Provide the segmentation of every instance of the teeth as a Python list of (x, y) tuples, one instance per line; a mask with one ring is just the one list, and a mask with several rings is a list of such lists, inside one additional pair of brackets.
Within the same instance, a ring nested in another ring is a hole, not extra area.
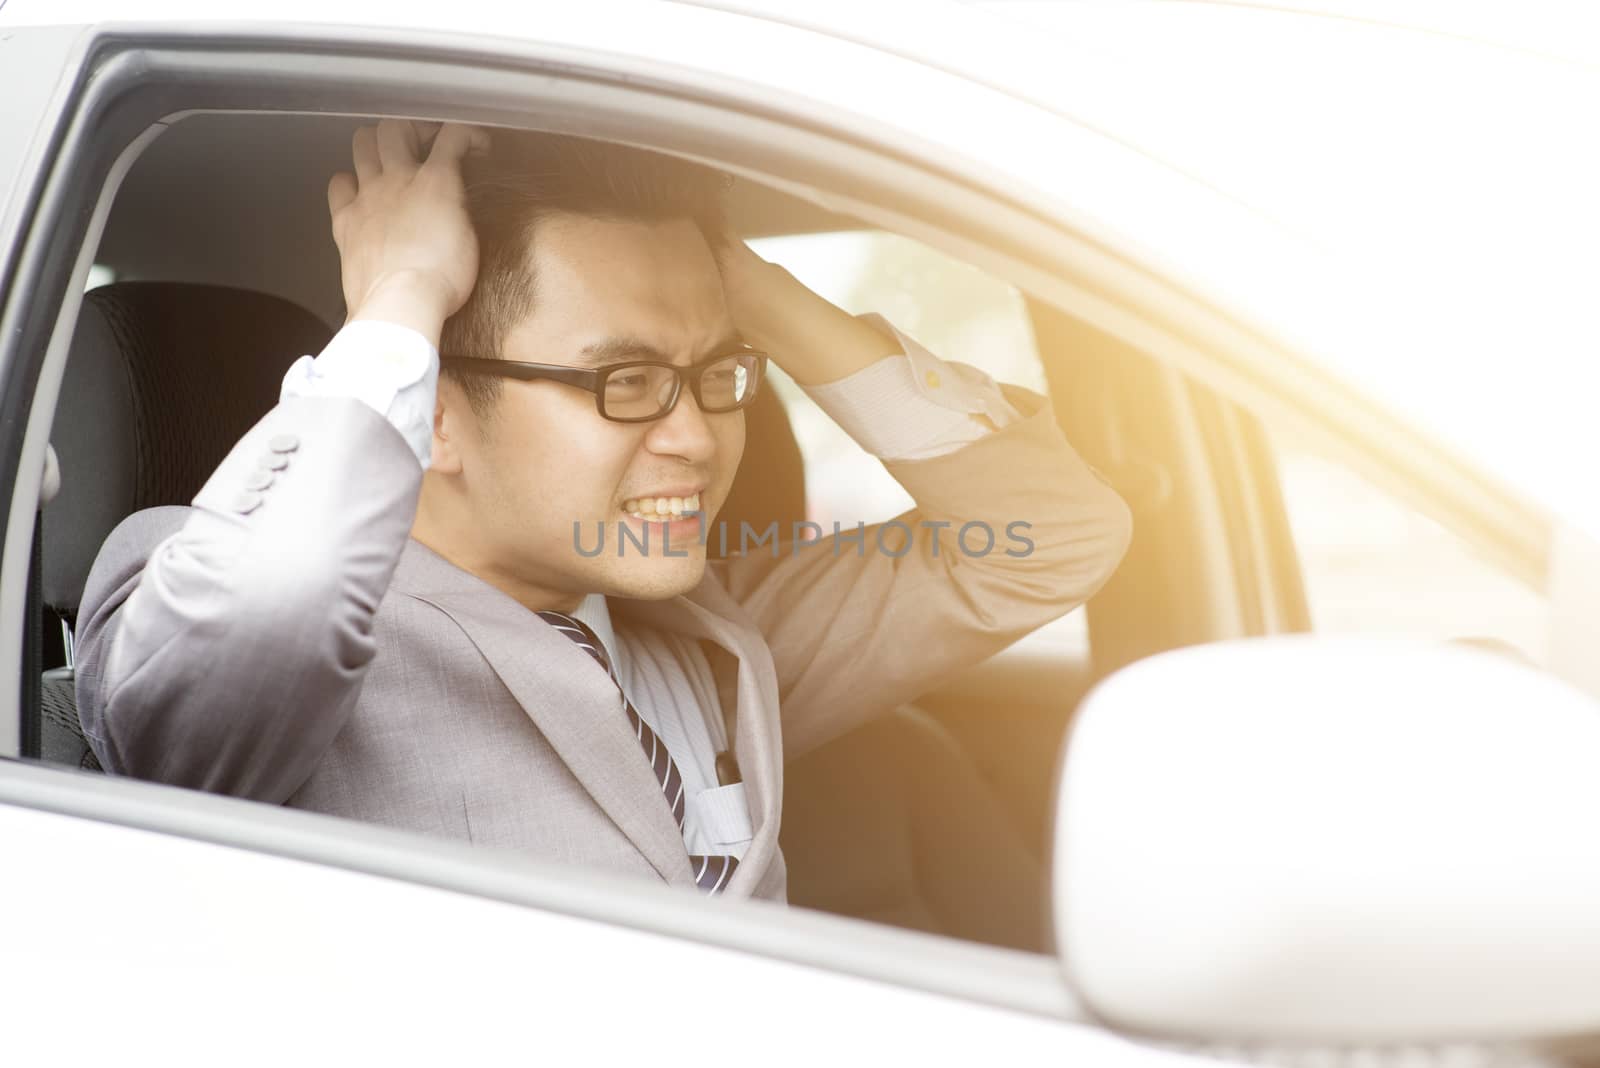
[(665, 497), (629, 499), (624, 502), (623, 510), (639, 518), (646, 519), (664, 518), (671, 519), (680, 519), (688, 514), (698, 512), (700, 508), (700, 497), (698, 493), (685, 497)]

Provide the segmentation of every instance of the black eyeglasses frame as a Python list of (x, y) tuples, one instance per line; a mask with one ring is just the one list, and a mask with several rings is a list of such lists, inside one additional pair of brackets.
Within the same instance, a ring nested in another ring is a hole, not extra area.
[[(687, 367), (663, 361), (633, 361), (592, 369), (491, 358), (456, 356), (441, 356), (441, 367), (448, 366), (455, 370), (527, 381), (550, 380), (584, 389), (594, 394), (597, 412), (608, 421), (623, 423), (643, 423), (663, 419), (675, 409), (687, 380), (701, 410), (707, 414), (723, 414), (745, 408), (757, 397), (764, 378), (769, 355), (758, 350), (742, 347), (714, 355)], [(676, 373), (672, 395), (662, 410), (652, 416), (625, 418), (608, 415), (604, 406), (604, 382), (612, 374), (638, 367), (665, 367)], [(702, 376), (711, 367), (733, 357), (756, 357), (754, 372), (755, 382), (748, 396), (732, 407), (708, 408), (702, 396)]]

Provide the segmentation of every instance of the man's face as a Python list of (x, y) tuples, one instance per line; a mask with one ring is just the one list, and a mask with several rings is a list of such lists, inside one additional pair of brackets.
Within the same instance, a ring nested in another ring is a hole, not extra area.
[[(671, 414), (649, 423), (617, 423), (600, 416), (593, 392), (559, 382), (501, 379), (502, 393), (491, 416), (481, 422), (468, 411), (458, 388), (441, 383), (447, 426), (460, 468), (448, 497), (457, 513), (448, 524), (450, 545), (432, 545), (447, 557), (526, 603), (592, 593), (651, 599), (680, 595), (698, 584), (706, 564), (695, 517), (673, 523), (635, 516), (678, 498), (714, 517), (726, 497), (744, 447), (744, 412), (704, 414), (686, 383)], [(501, 356), (516, 361), (591, 367), (585, 352), (627, 341), (635, 350), (623, 360), (660, 359), (687, 367), (739, 340), (726, 308), (717, 264), (697, 226), (686, 220), (650, 224), (562, 214), (539, 221), (534, 246), (536, 289), (533, 313), (509, 332)], [(619, 526), (629, 527), (635, 540), (623, 539)], [(604, 531), (603, 551), (592, 555)]]

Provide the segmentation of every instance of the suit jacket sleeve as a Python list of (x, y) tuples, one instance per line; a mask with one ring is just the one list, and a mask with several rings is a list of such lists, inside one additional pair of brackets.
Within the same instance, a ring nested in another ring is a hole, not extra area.
[(124, 520), (104, 544), (89, 577), (79, 613), (77, 699), (85, 733), (104, 767), (113, 772), (277, 803), (287, 800), (316, 767), (351, 712), (374, 649), (373, 619), (408, 536), (421, 483), (421, 469), (405, 441), (384, 417), (354, 399), (303, 397), (284, 400), (238, 442), (188, 508), (152, 509)]
[[(868, 527), (860, 543), (835, 535), (813, 542), (754, 548), (713, 565), (717, 578), (765, 634), (777, 672), (786, 757), (795, 757), (882, 712), (909, 701), (1084, 602), (1109, 579), (1131, 540), (1131, 514), (1122, 499), (1072, 450), (1040, 395), (1008, 385), (1004, 394), (1024, 418), (942, 457), (884, 465), (915, 499), (916, 508), (886, 523)], [(957, 538), (966, 523), (983, 524), (967, 531), (965, 552)], [(986, 529), (994, 534), (994, 546), (985, 554)]]

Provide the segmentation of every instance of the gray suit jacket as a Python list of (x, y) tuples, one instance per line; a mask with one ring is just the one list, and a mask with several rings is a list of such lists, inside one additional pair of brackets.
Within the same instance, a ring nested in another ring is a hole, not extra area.
[[(89, 579), (79, 615), (78, 706), (90, 743), (107, 771), (289, 805), (693, 885), (685, 844), (617, 701), (614, 685), (585, 653), (514, 600), (408, 538), (421, 480), (417, 461), (390, 423), (356, 400), (299, 397), (280, 404), (241, 440), (188, 508), (154, 509), (131, 516), (106, 541)], [(746, 782), (755, 835), (727, 893), (783, 899), (786, 881), (778, 841), (784, 755), (796, 756), (928, 690), (1087, 599), (1110, 575), (1131, 537), (1127, 508), (1069, 447), (1040, 396), (1006, 388), (1025, 419), (943, 458), (887, 465), (919, 505), (903, 522), (947, 521), (936, 556), (926, 535), (900, 558), (879, 553), (870, 527), (864, 554), (827, 540), (773, 557), (768, 548), (712, 565), (694, 592), (660, 602), (609, 600), (616, 629), (641, 648), (682, 661), (702, 701), (717, 700), (700, 641), (723, 647), (737, 663), (737, 757)], [(1002, 539), (983, 559), (956, 551), (954, 533), (969, 520), (986, 520)], [(1025, 558), (1004, 555), (1006, 524), (1022, 520), (1035, 547)], [(266, 490), (245, 488), (264, 457), (288, 457)]]

